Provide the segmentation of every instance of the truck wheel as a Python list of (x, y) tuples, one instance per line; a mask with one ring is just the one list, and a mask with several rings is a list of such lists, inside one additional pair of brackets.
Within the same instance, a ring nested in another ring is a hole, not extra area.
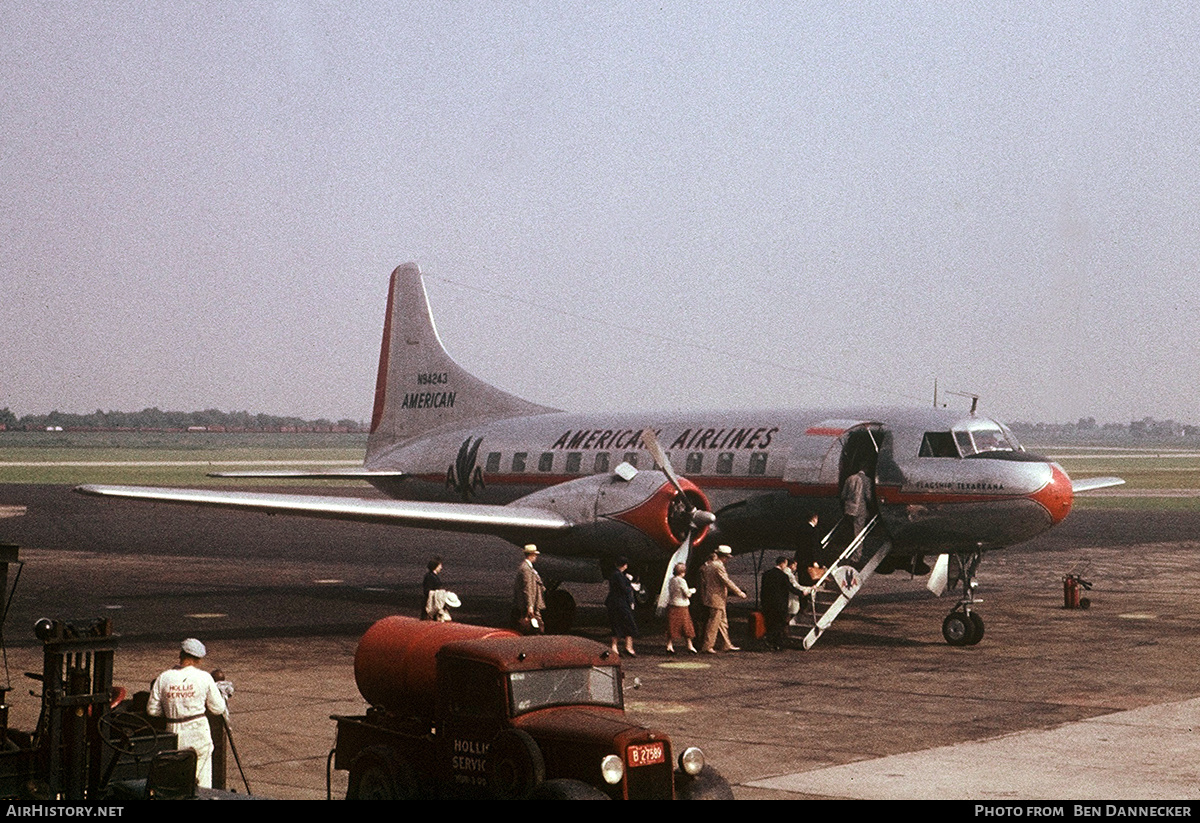
[(389, 746), (379, 745), (366, 748), (355, 757), (350, 766), (347, 800), (403, 800), (414, 799), (417, 794), (415, 777), (409, 764)]
[(545, 767), (543, 755), (531, 735), (521, 729), (508, 729), (499, 733), (489, 745), (487, 763), (487, 777), (490, 790), (499, 799), (526, 799), (545, 779)]
[(611, 799), (608, 795), (588, 784), (578, 780), (568, 779), (556, 779), (545, 781), (532, 792), (529, 798), (531, 800), (607, 800)]
[(729, 783), (711, 766), (705, 765), (700, 773), (694, 777), (681, 772), (676, 772), (676, 787), (678, 799), (683, 800), (733, 800), (734, 796)]

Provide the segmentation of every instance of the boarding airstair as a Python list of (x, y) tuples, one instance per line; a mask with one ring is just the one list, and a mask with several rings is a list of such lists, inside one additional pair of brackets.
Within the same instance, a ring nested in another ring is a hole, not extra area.
[[(809, 631), (803, 639), (803, 649), (809, 650), (833, 622), (891, 550), (891, 543), (888, 539), (868, 550), (866, 543), (879, 522), (877, 514), (813, 584), (807, 607), (799, 613), (793, 623), (801, 628), (808, 627)], [(837, 530), (836, 526), (822, 542), (827, 545), (832, 534)], [(850, 560), (857, 554), (866, 561)]]

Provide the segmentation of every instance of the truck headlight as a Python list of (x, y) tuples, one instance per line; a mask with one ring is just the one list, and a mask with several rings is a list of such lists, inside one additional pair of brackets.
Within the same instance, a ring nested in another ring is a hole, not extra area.
[(622, 780), (624, 773), (624, 764), (621, 758), (614, 754), (609, 754), (602, 759), (601, 764), (601, 773), (604, 780), (611, 785), (616, 785)]
[(699, 775), (705, 764), (705, 758), (702, 750), (697, 747), (687, 747), (680, 755), (678, 759), (681, 770), (693, 777)]

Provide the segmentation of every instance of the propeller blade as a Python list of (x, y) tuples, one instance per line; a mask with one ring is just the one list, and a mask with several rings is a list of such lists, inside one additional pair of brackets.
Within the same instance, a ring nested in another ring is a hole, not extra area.
[(697, 508), (692, 512), (691, 525), (684, 541), (672, 556), (668, 564), (656, 606), (656, 616), (661, 617), (665, 613), (668, 603), (668, 586), (676, 565), (680, 563), (687, 565), (690, 561), (690, 551), (693, 537), (707, 527), (712, 525), (716, 520), (716, 515), (711, 512)]
[(648, 428), (643, 431), (642, 439), (656, 462), (666, 475), (677, 491), (687, 499), (686, 495), (678, 477), (675, 473), (665, 452), (661, 447), (653, 430)]
[(675, 566), (680, 563), (689, 564), (691, 546), (694, 536), (716, 521), (716, 515), (711, 512), (700, 509), (691, 502), (653, 430), (647, 427), (642, 434), (642, 439), (657, 464), (662, 470), (690, 510), (690, 521), (686, 538), (672, 556), (666, 570), (656, 606), (656, 614), (659, 618), (666, 612), (669, 596), (669, 583)]
[(656, 616), (661, 617), (667, 609), (669, 594), (669, 582), (674, 573), (675, 566), (680, 563), (688, 564), (693, 530), (689, 530), (687, 537), (672, 556), (666, 570), (656, 605)]

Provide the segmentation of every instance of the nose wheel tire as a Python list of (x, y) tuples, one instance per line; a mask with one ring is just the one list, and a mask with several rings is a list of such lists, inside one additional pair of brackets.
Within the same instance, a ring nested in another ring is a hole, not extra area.
[(969, 616), (974, 628), (974, 630), (967, 645), (974, 645), (979, 643), (982, 639), (984, 635), (984, 623), (981, 617), (975, 612), (971, 612)]
[(944, 619), (942, 629), (944, 638), (949, 645), (956, 646), (976, 645), (981, 640), (984, 634), (984, 624), (982, 618), (975, 612), (953, 611)]

